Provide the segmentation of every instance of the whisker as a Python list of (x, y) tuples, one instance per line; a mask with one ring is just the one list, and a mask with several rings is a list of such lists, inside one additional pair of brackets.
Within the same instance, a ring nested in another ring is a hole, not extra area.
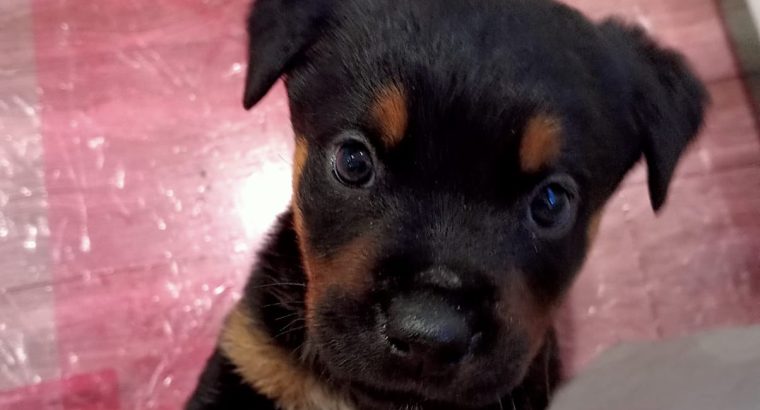
[(300, 313), (298, 312), (293, 312), (279, 317), (274, 320), (277, 321), (296, 316), (300, 315)]
[(285, 330), (279, 333), (272, 338), (276, 339), (283, 336), (284, 336), (288, 334), (302, 330), (306, 328), (305, 324), (304, 326), (300, 326), (295, 328)]
[(305, 322), (305, 319), (299, 317), (290, 322), (288, 325), (284, 326), (281, 330), (285, 330), (295, 324), (299, 322)]
[(268, 303), (270, 304), (261, 305), (261, 308), (266, 308), (284, 306), (297, 305), (301, 305), (305, 302), (301, 301), (295, 300), (294, 301), (282, 302)]
[(293, 286), (306, 287), (306, 283), (288, 282), (280, 282), (276, 283), (270, 283), (256, 286), (251, 289), (258, 289), (271, 287), (286, 286)]
[(306, 341), (304, 340), (290, 352), (290, 356), (291, 355), (293, 359), (297, 360), (297, 357), (294, 356), (300, 356), (299, 351), (300, 353), (301, 348), (305, 345)]
[(289, 333), (301, 330), (306, 328), (305, 324), (304, 325), (296, 328), (290, 328), (294, 325), (300, 322), (305, 322), (305, 318), (299, 317), (290, 322), (290, 323), (282, 328), (280, 332), (273, 337), (275, 339), (285, 335)]

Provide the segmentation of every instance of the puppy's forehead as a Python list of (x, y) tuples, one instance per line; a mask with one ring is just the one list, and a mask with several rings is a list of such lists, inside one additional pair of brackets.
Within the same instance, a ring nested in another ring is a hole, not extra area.
[(421, 76), (431, 81), (475, 89), (512, 88), (516, 82), (529, 84), (537, 79), (579, 80), (578, 75), (588, 71), (587, 61), (597, 58), (599, 38), (595, 27), (575, 12), (554, 2), (539, 0), (531, 2), (497, 1), (452, 1), (358, 0), (349, 2), (341, 2), (333, 32), (324, 38), (317, 51), (340, 61), (338, 65), (350, 72), (361, 72), (365, 79), (372, 79), (372, 74), (411, 76)]
[[(405, 138), (426, 138), (431, 140), (423, 149), (459, 149), (466, 147), (486, 150), (499, 149), (516, 151), (520, 172), (532, 174), (542, 171), (556, 163), (562, 147), (562, 119), (526, 102), (516, 103), (523, 106), (508, 112), (504, 109), (509, 101), (497, 97), (481, 110), (471, 113), (473, 107), (477, 108), (474, 98), (458, 103), (452, 101), (449, 106), (443, 106), (436, 112), (418, 96), (410, 96), (405, 86), (394, 80), (374, 90), (367, 109), (370, 125), (377, 133), (384, 149), (392, 150), (402, 144)], [(495, 113), (482, 113), (492, 107), (498, 107)]]
[[(392, 151), (409, 145), (410, 138), (417, 144), (417, 153), (428, 149), (431, 162), (435, 152), (470, 154), (470, 159), (484, 155), (477, 149), (489, 151), (485, 157), (519, 166), (518, 170), (528, 174), (540, 172), (557, 163), (568, 150), (582, 152), (594, 136), (608, 133), (615, 115), (603, 114), (616, 93), (612, 73), (615, 69), (593, 26), (571, 12), (545, 1), (527, 2), (446, 2), (450, 7), (444, 10), (436, 1), (407, 2), (358, 0), (340, 4), (339, 17), (331, 32), (309, 51), (307, 67), (291, 77), (291, 101), (296, 131), (304, 135), (329, 137), (348, 129), (370, 130), (369, 139), (379, 147)], [(572, 32), (561, 32), (559, 25)]]

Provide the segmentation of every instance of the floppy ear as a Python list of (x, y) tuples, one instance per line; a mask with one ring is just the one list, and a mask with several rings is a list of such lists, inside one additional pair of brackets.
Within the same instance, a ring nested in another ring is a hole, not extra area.
[(327, 18), (329, 9), (329, 0), (256, 0), (248, 20), (249, 47), (248, 52), (248, 65), (243, 102), (244, 108), (249, 109), (262, 99), (279, 77), (286, 73), (295, 63), (300, 55), (317, 39)]
[(629, 51), (630, 61), (630, 71), (635, 88), (632, 108), (641, 141), (643, 154), (647, 162), (648, 182), (651, 203), (654, 210), (658, 211), (666, 201), (668, 188), (677, 164), (684, 150), (696, 136), (703, 123), (704, 110), (709, 101), (707, 91), (680, 54), (674, 51), (659, 47), (640, 27), (630, 26), (615, 20), (609, 20), (601, 24), (600, 28)]

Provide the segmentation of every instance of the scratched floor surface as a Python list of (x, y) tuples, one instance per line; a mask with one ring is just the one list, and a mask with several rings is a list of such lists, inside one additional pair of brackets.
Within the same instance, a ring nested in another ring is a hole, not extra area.
[[(0, 4), (0, 407), (19, 410), (176, 409), (189, 391), (213, 342), (222, 315), (236, 298), (263, 233), (288, 200), (291, 135), (283, 90), (279, 85), (260, 107), (249, 113), (240, 108), (244, 34), (242, 20), (247, 0), (106, 0), (95, 2), (68, 0), (3, 0)], [(654, 339), (689, 333), (699, 329), (760, 322), (760, 135), (747, 90), (718, 7), (709, 0), (572, 0), (596, 18), (615, 12), (647, 26), (660, 40), (684, 50), (708, 84), (714, 99), (705, 131), (678, 172), (667, 209), (656, 218), (649, 209), (643, 171), (638, 168), (609, 205), (596, 246), (560, 320), (566, 359), (576, 371), (602, 350), (622, 340)]]

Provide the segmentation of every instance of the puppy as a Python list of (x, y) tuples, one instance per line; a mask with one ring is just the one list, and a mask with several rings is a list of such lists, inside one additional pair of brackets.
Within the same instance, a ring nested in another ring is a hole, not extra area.
[(678, 159), (700, 128), (707, 95), (680, 55), (658, 46), (639, 29), (613, 20), (596, 25), (571, 8), (550, 0), (257, 0), (248, 22), (250, 58), (243, 105), (252, 108), (279, 78), (285, 76), (295, 137), (292, 206), (279, 220), (259, 257), (241, 301), (226, 320), (220, 340), (186, 409), (385, 410), (418, 409), (545, 409), (560, 376), (552, 325), (554, 315), (590, 247), (604, 204), (637, 160), (645, 158), (653, 210), (661, 209)]

